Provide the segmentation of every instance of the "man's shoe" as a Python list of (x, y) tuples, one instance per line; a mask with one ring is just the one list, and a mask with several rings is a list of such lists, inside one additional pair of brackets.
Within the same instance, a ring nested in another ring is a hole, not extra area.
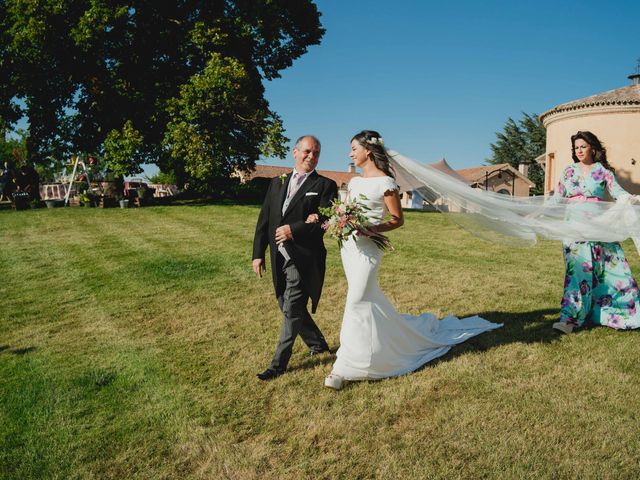
[(276, 370), (271, 368), (267, 368), (264, 372), (256, 374), (257, 378), (263, 381), (267, 381), (272, 380), (283, 374), (284, 372)]
[(568, 334), (572, 333), (575, 327), (575, 325), (571, 323), (560, 321), (562, 322), (555, 322), (552, 326), (552, 328), (566, 334)]
[(332, 353), (329, 347), (328, 346), (326, 347), (318, 350), (314, 349), (310, 349), (309, 352), (310, 356), (314, 356), (326, 353)]

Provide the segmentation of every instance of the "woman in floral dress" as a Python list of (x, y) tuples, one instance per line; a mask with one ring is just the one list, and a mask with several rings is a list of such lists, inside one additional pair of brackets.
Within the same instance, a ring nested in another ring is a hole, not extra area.
[[(570, 333), (576, 328), (586, 324), (603, 325), (617, 329), (631, 329), (640, 327), (640, 306), (638, 302), (638, 286), (631, 272), (623, 251), (619, 243), (593, 242), (564, 242), (565, 277), (563, 298), (561, 302), (560, 321), (553, 324), (553, 328), (565, 333)], [(607, 162), (605, 149), (595, 135), (587, 131), (582, 131), (572, 136), (572, 157), (575, 163), (565, 168), (554, 196), (567, 198), (570, 203), (597, 202), (603, 200), (607, 191), (616, 201), (630, 194), (617, 183), (612, 169)]]

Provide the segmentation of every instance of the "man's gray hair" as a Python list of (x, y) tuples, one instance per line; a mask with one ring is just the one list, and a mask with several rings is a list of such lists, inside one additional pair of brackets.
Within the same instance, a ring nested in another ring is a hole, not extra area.
[(297, 149), (301, 141), (307, 138), (309, 138), (313, 140), (318, 146), (321, 150), (321, 143), (319, 139), (313, 135), (302, 135), (296, 140), (294, 148)]

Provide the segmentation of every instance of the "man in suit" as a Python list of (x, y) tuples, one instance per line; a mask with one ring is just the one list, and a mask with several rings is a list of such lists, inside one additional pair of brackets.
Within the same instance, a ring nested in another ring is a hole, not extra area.
[(326, 255), (321, 222), (305, 223), (309, 214), (318, 214), (318, 207), (327, 207), (338, 195), (336, 182), (318, 174), (315, 169), (319, 159), (321, 146), (319, 140), (313, 136), (307, 135), (298, 139), (293, 151), (295, 166), (293, 172), (286, 176), (272, 179), (259, 215), (253, 245), (253, 270), (259, 278), (266, 269), (265, 252), (269, 245), (275, 293), (283, 316), (280, 336), (270, 367), (256, 376), (261, 380), (270, 380), (284, 373), (291, 356), (294, 341), (299, 334), (313, 354), (330, 351), (327, 342), (307, 310), (307, 303), (311, 298), (312, 314), (316, 311), (324, 280)]

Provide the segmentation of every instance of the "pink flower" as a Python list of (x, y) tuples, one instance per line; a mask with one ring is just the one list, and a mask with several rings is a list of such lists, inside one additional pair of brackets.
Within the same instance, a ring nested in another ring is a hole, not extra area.
[(628, 287), (623, 281), (617, 281), (614, 286), (617, 291), (621, 292), (621, 293), (626, 291)]
[(636, 314), (636, 304), (635, 299), (630, 299), (627, 305), (627, 308), (631, 316), (635, 316)]
[(573, 168), (571, 167), (570, 167), (565, 170), (565, 179), (569, 179), (569, 178), (573, 177), (574, 173), (575, 173)]
[(604, 177), (607, 187), (610, 188), (613, 183), (614, 179), (612, 172), (606, 171), (606, 173), (604, 173)]
[(593, 270), (592, 264), (589, 262), (583, 262), (582, 264), (583, 272), (588, 273), (588, 272), (592, 272)]
[(621, 324), (622, 322), (622, 317), (618, 315), (614, 314), (611, 314), (609, 318), (611, 326), (612, 325), (617, 326)]

